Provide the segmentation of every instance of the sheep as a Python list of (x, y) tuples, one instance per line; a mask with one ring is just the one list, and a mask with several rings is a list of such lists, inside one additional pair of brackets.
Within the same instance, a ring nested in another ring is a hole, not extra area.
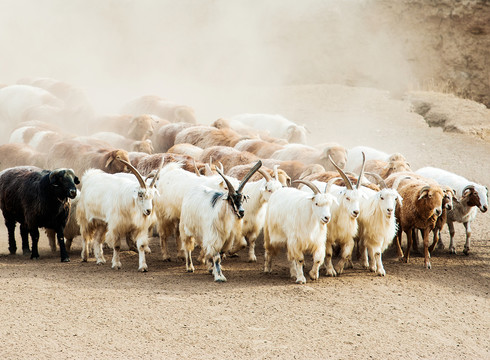
[(219, 129), (227, 128), (231, 129), (238, 133), (247, 138), (251, 138), (279, 145), (284, 145), (288, 144), (288, 140), (270, 136), (269, 131), (265, 131), (256, 129), (252, 127), (246, 125), (237, 120), (231, 120), (219, 118), (210, 125)]
[[(167, 249), (167, 239), (171, 234), (175, 235), (179, 251), (178, 258), (184, 255), (180, 250), (179, 222), (181, 214), (182, 203), (186, 193), (196, 186), (203, 185), (208, 187), (222, 190), (227, 187), (223, 184), (223, 180), (219, 175), (213, 176), (199, 176), (196, 174), (182, 169), (182, 163), (169, 163), (166, 161), (167, 165), (162, 170), (158, 187), (161, 196), (155, 202), (155, 212), (157, 219), (157, 227), (160, 239), (162, 258), (165, 261), (170, 261), (170, 256)], [(230, 181), (235, 182), (236, 180), (230, 178)]]
[(39, 235), (39, 228), (53, 229), (56, 233), (60, 251), (61, 262), (70, 262), (64, 241), (64, 231), (70, 208), (70, 202), (77, 194), (76, 185), (80, 183), (78, 178), (72, 169), (63, 168), (50, 171), (35, 167), (18, 166), (0, 172), (0, 205), (8, 231), (9, 247), (10, 254), (15, 254), (17, 249), (14, 232), (16, 223), (20, 223), (23, 253), (27, 254), (29, 250), (28, 235), (30, 234), (32, 242), (31, 259), (39, 259), (38, 245)]
[(81, 178), (83, 184), (76, 212), (76, 218), (80, 226), (80, 231), (83, 239), (81, 257), (83, 262), (87, 261), (89, 244), (95, 239), (94, 250), (97, 264), (102, 264), (106, 261), (103, 254), (102, 244), (105, 240), (113, 248), (112, 269), (121, 269), (120, 255), (120, 244), (122, 235), (135, 240), (139, 255), (139, 264), (138, 271), (144, 272), (148, 271), (145, 254), (150, 252), (148, 236), (148, 230), (155, 221), (153, 209), (153, 199), (158, 196), (158, 191), (155, 186), (159, 171), (152, 180), (151, 184), (147, 185), (140, 174), (128, 161), (117, 159), (122, 163), (135, 175), (137, 182), (133, 179), (115, 174), (108, 174), (99, 169), (88, 169)]
[[(283, 170), (278, 168), (279, 166), (275, 164), (274, 169), (270, 169), (264, 166), (261, 167), (261, 170), (268, 173), (270, 177), (273, 176), (285, 187), (291, 187), (291, 179), (287, 173)], [(234, 178), (238, 179), (242, 179), (250, 170), (254, 164), (247, 164), (245, 165), (237, 165), (229, 169), (225, 174)], [(250, 179), (253, 181), (258, 181), (261, 179), (257, 173)]]
[[(400, 172), (411, 172), (412, 170), (410, 167), (409, 163), (404, 160), (392, 160), (388, 161), (376, 160), (366, 160), (365, 171), (368, 172), (375, 173), (381, 176), (381, 178), (385, 179), (393, 173)], [(355, 172), (359, 172), (359, 169), (356, 169)]]
[(172, 153), (176, 154), (185, 155), (192, 157), (195, 159), (199, 159), (203, 153), (203, 149), (194, 145), (185, 143), (181, 143), (183, 144), (177, 144), (168, 149), (167, 153)]
[(377, 180), (381, 188), (379, 192), (363, 189), (367, 198), (362, 200), (360, 204), (360, 211), (358, 219), (358, 249), (361, 255), (361, 262), (364, 268), (368, 268), (377, 275), (381, 276), (385, 276), (386, 272), (383, 266), (382, 259), (382, 254), (392, 242), (397, 232), (397, 226), (395, 212), (396, 204), (402, 205), (402, 198), (398, 193), (396, 188), (399, 184), (393, 184), (393, 188), (388, 188), (383, 179), (377, 174), (366, 172), (366, 175), (371, 175)]
[(45, 160), (46, 154), (40, 152), (34, 149), (27, 145), (23, 144), (13, 143), (6, 144), (0, 145), (0, 170), (22, 165), (29, 165), (44, 168), (45, 164)]
[(360, 168), (362, 161), (362, 153), (365, 153), (366, 161), (373, 160), (380, 160), (388, 162), (397, 160), (406, 161), (405, 157), (399, 153), (388, 154), (384, 152), (370, 147), (364, 146), (357, 146), (352, 148), (348, 149), (347, 156), (347, 160), (344, 171), (348, 171), (355, 172)]
[(262, 159), (269, 158), (275, 152), (284, 148), (284, 146), (279, 144), (266, 141), (258, 139), (245, 139), (247, 140), (242, 140), (235, 145), (235, 149), (242, 151), (247, 151), (253, 154)]
[(253, 154), (245, 151), (241, 152), (232, 147), (226, 146), (212, 146), (205, 149), (204, 150), (199, 159), (199, 161), (204, 162), (208, 162), (210, 158), (221, 163), (226, 171), (237, 165), (243, 165), (258, 161), (260, 159)]
[(103, 170), (108, 173), (128, 172), (123, 162), (114, 161), (117, 159), (129, 162), (128, 152), (121, 149), (107, 148), (96, 146), (92, 146), (73, 139), (59, 142), (53, 145), (47, 154), (47, 168), (54, 168), (68, 164), (70, 164), (76, 173), (84, 173), (86, 169), (94, 168)]
[(263, 165), (259, 161), (242, 181), (236, 190), (229, 180), (218, 170), (218, 174), (223, 178), (229, 188), (227, 193), (204, 186), (197, 186), (187, 192), (182, 201), (179, 229), (186, 260), (186, 269), (189, 273), (194, 271), (191, 255), (196, 241), (201, 244), (205, 261), (212, 260), (212, 271), (215, 282), (226, 282), (226, 277), (222, 274), (220, 253), (228, 251), (233, 244), (236, 225), (244, 216), (244, 211), (242, 204), (244, 198), (242, 191), (250, 177)]
[(328, 171), (334, 171), (335, 169), (329, 161), (328, 159), (329, 155), (338, 165), (342, 169), (344, 168), (346, 161), (347, 154), (345, 148), (339, 145), (328, 147), (322, 150), (318, 150), (309, 146), (298, 144), (288, 144), (281, 150), (274, 152), (271, 156), (271, 158), (281, 160), (298, 160), (306, 164), (320, 164)]
[[(405, 177), (401, 181), (400, 185), (397, 190), (403, 200), (402, 206), (397, 205), (396, 212), (397, 221), (399, 225), (398, 232), (396, 238), (396, 244), (400, 260), (408, 263), (413, 239), (413, 231), (416, 229), (422, 229), (424, 246), (424, 268), (431, 269), (428, 239), (429, 233), (434, 227), (438, 218), (442, 213), (442, 202), (444, 195), (443, 191), (440, 186), (432, 182), (429, 183), (420, 179), (406, 178), (406, 175), (395, 173), (386, 179), (386, 184), (391, 187), (399, 177)], [(401, 248), (401, 238), (402, 232), (405, 232), (407, 237), (407, 247), (404, 255)]]
[(175, 103), (155, 95), (145, 95), (129, 101), (122, 109), (122, 113), (135, 115), (148, 114), (153, 114), (161, 118), (174, 123), (179, 122), (185, 122), (193, 124), (197, 123), (194, 109), (188, 106)]
[(477, 212), (477, 208), (484, 214), (488, 209), (488, 188), (475, 182), (470, 181), (461, 176), (442, 169), (431, 167), (426, 167), (417, 170), (416, 173), (423, 176), (433, 179), (442, 185), (446, 185), (455, 190), (455, 194), (458, 199), (452, 210), (448, 211), (447, 220), (450, 236), (449, 252), (453, 254), (456, 253), (454, 242), (454, 224), (456, 221), (464, 224), (466, 235), (466, 240), (463, 252), (467, 256), (469, 253), (470, 248), (471, 226), (471, 222), (476, 218)]
[[(360, 212), (360, 202), (362, 195), (360, 188), (361, 180), (363, 175), (364, 165), (361, 169), (357, 183), (356, 188), (354, 188), (348, 177), (337, 165), (331, 157), (329, 159), (345, 182), (345, 187), (335, 187), (329, 192), (337, 198), (337, 203), (332, 206), (332, 221), (328, 226), (326, 249), (325, 269), (328, 276), (336, 276), (342, 274), (346, 262), (350, 262), (354, 245), (354, 239), (358, 230), (358, 224), (357, 219)], [(334, 270), (332, 262), (333, 250), (334, 245), (340, 245), (341, 256)]]
[(300, 179), (303, 174), (307, 173), (311, 174), (312, 173), (320, 172), (325, 170), (322, 165), (314, 164), (305, 164), (299, 161), (283, 161), (272, 159), (263, 159), (262, 161), (265, 167), (272, 168), (277, 165), (282, 169), (288, 174), (292, 181)]
[(149, 114), (142, 114), (138, 116), (124, 115), (108, 115), (97, 118), (93, 128), (100, 132), (108, 131), (117, 133), (131, 139), (141, 141), (151, 138), (154, 132), (155, 127), (161, 120)]
[(272, 258), (277, 255), (280, 248), (286, 246), (288, 259), (290, 263), (290, 271), (291, 277), (296, 277), (296, 283), (303, 284), (307, 282), (303, 272), (304, 256), (305, 251), (313, 254), (313, 265), (309, 273), (310, 279), (315, 280), (319, 278), (319, 269), (324, 262), (327, 231), (327, 226), (331, 218), (331, 208), (337, 201), (335, 197), (328, 192), (328, 187), (324, 194), (311, 182), (299, 180), (295, 182), (304, 184), (310, 188), (314, 195), (312, 195), (294, 188), (281, 188), (274, 192), (269, 198), (264, 227), (264, 241), (265, 255), (264, 272), (269, 274), (272, 270)]
[(242, 114), (240, 115), (236, 115), (231, 118), (232, 121), (238, 121), (244, 125), (260, 131), (266, 131), (273, 137), (285, 139), (290, 143), (306, 144), (307, 130), (304, 126), (298, 125), (282, 116), (277, 114), (276, 115), (268, 114)]
[(12, 131), (9, 140), (10, 143), (24, 143), (41, 152), (47, 152), (52, 145), (56, 142), (72, 137), (71, 135), (64, 133), (59, 127), (40, 121), (27, 121), (19, 124), (17, 128)]
[(122, 135), (112, 132), (98, 132), (89, 136), (92, 138), (100, 140), (105, 142), (116, 148), (123, 149), (129, 151), (142, 152), (152, 154), (154, 150), (151, 139), (140, 140), (136, 140), (127, 138)]
[(193, 126), (181, 130), (175, 137), (175, 144), (188, 143), (205, 149), (212, 146), (219, 146), (217, 145), (233, 147), (244, 137), (231, 129), (227, 128), (219, 129), (209, 126)]
[[(256, 262), (255, 247), (256, 240), (264, 224), (267, 203), (272, 193), (273, 193), (284, 186), (277, 180), (277, 168), (276, 171), (276, 178), (273, 178), (262, 168), (257, 171), (263, 178), (261, 180), (247, 183), (243, 189), (243, 194), (249, 200), (243, 203), (243, 207), (245, 211), (242, 228), (240, 232), (235, 240), (233, 249), (229, 252), (233, 254), (240, 250), (240, 247), (246, 244), (249, 248), (248, 254), (249, 256), (249, 262)], [(240, 240), (244, 239), (245, 243)]]

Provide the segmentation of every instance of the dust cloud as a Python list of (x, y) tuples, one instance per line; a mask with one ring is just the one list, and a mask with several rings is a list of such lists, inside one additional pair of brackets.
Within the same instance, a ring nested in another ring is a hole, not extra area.
[[(201, 122), (207, 123), (231, 109), (225, 104), (240, 103), (240, 88), (330, 83), (386, 89), (396, 94), (404, 91), (411, 81), (411, 68), (400, 42), (391, 33), (384, 21), (371, 13), (369, 0), (328, 0), (324, 1), (268, 0), (263, 1), (195, 0), (111, 0), (97, 1), (75, 0), (0, 0), (0, 84), (10, 85), (22, 78), (50, 77), (70, 83), (86, 92), (98, 113), (117, 113), (126, 101), (141, 95), (154, 94), (196, 107)], [(260, 107), (245, 101), (252, 111)]]

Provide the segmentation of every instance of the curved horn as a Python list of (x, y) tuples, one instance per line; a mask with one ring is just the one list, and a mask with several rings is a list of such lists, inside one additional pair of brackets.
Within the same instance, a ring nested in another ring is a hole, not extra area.
[(274, 176), (277, 181), (279, 181), (278, 170), (279, 164), (278, 166), (277, 164), (273, 166)]
[(309, 181), (305, 180), (294, 180), (293, 183), (297, 183), (306, 185), (307, 186), (312, 190), (315, 195), (320, 193), (320, 191), (317, 186), (313, 183)]
[(238, 189), (237, 190), (238, 193), (240, 193), (245, 185), (248, 181), (254, 174), (262, 165), (262, 163), (260, 159), (244, 178), (241, 182)]
[(156, 180), (158, 179), (159, 175), (160, 172), (163, 166), (164, 162), (164, 158), (162, 155), (162, 159), (159, 167), (155, 175), (150, 184), (150, 188), (155, 186)]
[(217, 167), (216, 170), (218, 173), (224, 180), (227, 185), (229, 194), (230, 196), (235, 193), (235, 190), (232, 184), (231, 183), (223, 174)]
[(374, 177), (376, 180), (381, 189), (383, 189), (387, 188), (387, 186), (385, 182), (382, 177), (378, 174), (369, 172), (365, 172), (365, 175), (368, 175)]
[(342, 178), (340, 177), (337, 177), (333, 178), (329, 180), (328, 180), (327, 184), (325, 188), (325, 193), (327, 193), (330, 189), (333, 184), (338, 180), (342, 180)]
[(467, 185), (462, 191), (462, 196), (463, 196), (466, 190), (475, 190), (475, 189), (474, 185)]
[(218, 162), (219, 166), (220, 164), (220, 169), (222, 173), (226, 172), (224, 171), (224, 167), (222, 163), (219, 161)]
[(397, 190), (398, 190), (398, 187), (401, 182), (402, 181), (408, 179), (413, 179), (409, 176), (401, 176), (397, 177), (392, 185), (392, 189)]
[(356, 188), (358, 190), (361, 185), (361, 181), (364, 171), (366, 159), (365, 154), (363, 151), (362, 154), (363, 160), (361, 169), (357, 183)]
[(193, 160), (194, 170), (197, 176), (201, 176), (201, 175), (198, 168), (197, 167), (195, 159), (193, 157)]
[(266, 182), (270, 182), (272, 179), (268, 173), (262, 169), (258, 169), (258, 172), (263, 176), (266, 181)]
[(430, 186), (426, 185), (428, 186), (425, 186), (421, 189), (419, 193), (419, 197), (418, 200), (422, 199), (423, 195), (423, 193), (427, 191), (427, 193), (430, 189)]
[(119, 158), (117, 158), (119, 161), (126, 165), (129, 169), (136, 177), (141, 187), (145, 189), (147, 188), (147, 186), (138, 170), (132, 165), (128, 162)]
[(353, 190), (352, 184), (342, 169), (341, 170), (333, 160), (329, 154), (328, 157), (331, 162), (337, 170), (344, 181), (347, 188), (347, 189), (352, 190)]

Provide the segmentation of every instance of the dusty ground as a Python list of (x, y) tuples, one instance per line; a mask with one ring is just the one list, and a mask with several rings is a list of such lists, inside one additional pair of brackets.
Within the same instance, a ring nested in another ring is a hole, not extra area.
[[(137, 253), (125, 252), (122, 257), (123, 269), (115, 272), (109, 265), (97, 266), (92, 258), (87, 264), (80, 261), (80, 240), (74, 242), (70, 263), (60, 264), (58, 255), (50, 253), (45, 236), (41, 240), (41, 260), (32, 261), (22, 255), (8, 256), (5, 226), (0, 226), (0, 359), (108, 358), (265, 359), (323, 358), (342, 359), (420, 358), (431, 359), (482, 359), (490, 357), (490, 228), (488, 214), (479, 214), (473, 226), (473, 242), (470, 256), (462, 256), (463, 226), (457, 226), (457, 256), (440, 250), (433, 255), (431, 270), (424, 270), (422, 257), (414, 256), (409, 264), (402, 264), (388, 251), (383, 258), (388, 276), (381, 278), (361, 269), (358, 263), (339, 278), (321, 277), (318, 281), (296, 286), (291, 279), (284, 254), (273, 263), (273, 274), (263, 275), (263, 249), (259, 245), (257, 264), (248, 264), (244, 252), (239, 258), (227, 259), (224, 264), (228, 283), (216, 284), (201, 265), (194, 274), (185, 273), (183, 263), (175, 261), (165, 263), (160, 260), (158, 240), (154, 238), (151, 243), (152, 253), (147, 259), (150, 272), (143, 274), (137, 272)], [(490, 143), (466, 135), (443, 133), (441, 129), (429, 128), (421, 117), (409, 111), (409, 103), (391, 99), (385, 92), (336, 86), (305, 86), (292, 88), (245, 90), (233, 101), (194, 98), (199, 113), (200, 105), (214, 101), (221, 103), (221, 114), (200, 112), (202, 118), (211, 119), (244, 111), (278, 112), (310, 126), (310, 142), (337, 141), (348, 147), (358, 144), (375, 146), (386, 151), (399, 151), (405, 154), (415, 169), (430, 164), (450, 169), (487, 185), (490, 171)], [(447, 245), (448, 235), (446, 230), (443, 235)], [(106, 259), (110, 259), (111, 251), (106, 251)]]

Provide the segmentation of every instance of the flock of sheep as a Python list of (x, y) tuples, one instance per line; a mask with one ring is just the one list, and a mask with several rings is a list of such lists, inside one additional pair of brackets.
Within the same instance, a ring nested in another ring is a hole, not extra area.
[[(92, 250), (98, 264), (105, 263), (104, 243), (113, 248), (112, 268), (121, 269), (120, 252), (122, 239), (139, 254), (139, 271), (147, 271), (146, 254), (150, 252), (149, 239), (156, 232), (160, 239), (162, 259), (167, 262), (173, 256), (168, 252), (167, 240), (172, 237), (177, 242), (178, 258), (185, 259), (186, 271), (194, 272), (192, 253), (196, 245), (200, 247), (199, 262), (205, 263), (217, 282), (227, 281), (221, 269), (221, 259), (248, 246), (248, 261), (256, 262), (255, 242), (263, 231), (265, 255), (264, 272), (271, 272), (272, 260), (282, 249), (286, 249), (291, 275), (297, 283), (305, 283), (304, 254), (313, 255), (313, 265), (308, 275), (312, 280), (319, 279), (322, 264), (328, 276), (337, 276), (353, 264), (354, 250), (363, 267), (384, 277), (382, 254), (393, 242), (402, 261), (408, 262), (412, 247), (416, 249), (419, 231), (422, 235), (425, 267), (430, 268), (430, 254), (436, 246), (444, 248), (440, 233), (444, 224), (448, 224), (450, 236), (449, 251), (455, 254), (454, 223), (463, 223), (466, 230), (465, 255), (470, 251), (471, 223), (479, 211), (486, 212), (488, 208), (488, 190), (481, 185), (441, 169), (428, 167), (413, 171), (402, 153), (389, 154), (364, 146), (347, 149), (335, 142), (306, 146), (307, 129), (279, 115), (261, 114), (241, 114), (228, 119), (219, 119), (210, 125), (198, 125), (193, 108), (155, 96), (142, 96), (125, 104), (118, 115), (97, 116), (82, 91), (66, 83), (53, 79), (23, 79), (17, 84), (0, 87), (0, 122), (10, 138), (0, 148), (0, 205), (8, 231), (9, 252), (16, 254), (15, 227), (19, 222), (23, 253), (38, 257), (39, 228), (45, 228), (52, 250), (56, 251), (56, 235), (62, 261), (68, 261), (72, 239), (81, 234), (82, 244), (81, 259), (86, 262)], [(408, 239), (404, 252), (401, 246), (403, 231)], [(334, 267), (332, 259), (337, 248), (339, 258)], [(429, 236), (432, 231), (434, 240), (429, 246)]]

